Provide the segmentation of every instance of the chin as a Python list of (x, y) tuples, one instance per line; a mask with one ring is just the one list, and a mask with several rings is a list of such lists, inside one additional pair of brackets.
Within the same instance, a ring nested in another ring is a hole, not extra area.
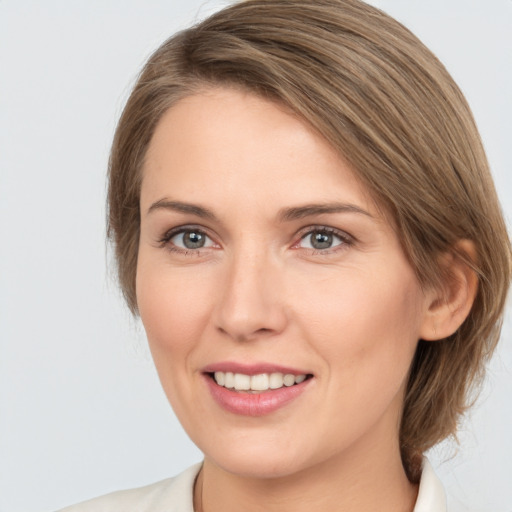
[[(206, 444), (198, 445), (205, 455), (205, 459), (226, 472), (246, 478), (268, 479), (286, 477), (304, 470), (318, 463), (318, 453), (315, 454), (312, 445), (306, 446), (306, 440), (295, 439), (288, 435), (275, 436), (275, 433), (264, 435), (254, 432), (241, 436), (232, 436), (229, 443), (223, 442), (212, 443), (211, 437)], [(325, 454), (329, 459), (329, 454)]]
[(260, 453), (257, 457), (245, 456), (241, 456), (240, 453), (226, 454), (216, 458), (206, 456), (204, 457), (226, 472), (246, 478), (263, 479), (284, 478), (296, 473), (308, 466), (302, 461), (298, 461), (274, 450), (274, 454), (270, 454)]

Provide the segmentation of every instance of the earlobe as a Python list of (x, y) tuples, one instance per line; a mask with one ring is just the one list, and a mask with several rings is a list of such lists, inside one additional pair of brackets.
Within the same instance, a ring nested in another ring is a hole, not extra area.
[(471, 263), (476, 263), (477, 259), (476, 251), (473, 242), (466, 240), (461, 240), (454, 247), (452, 251), (443, 255), (440, 262), (440, 270), (445, 277), (439, 289), (433, 289), (428, 292), (426, 297), (427, 301), (426, 310), (421, 331), (421, 339), (432, 341), (443, 339), (455, 333), (467, 317), (472, 307), (478, 288), (478, 277)]

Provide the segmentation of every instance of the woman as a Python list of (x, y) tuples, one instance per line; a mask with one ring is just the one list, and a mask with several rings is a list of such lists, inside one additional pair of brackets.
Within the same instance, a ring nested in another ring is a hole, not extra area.
[(115, 246), (121, 286), (132, 312), (141, 316), (163, 388), (184, 428), (204, 454), (204, 462), (172, 480), (94, 500), (68, 510), (170, 510), (191, 511), (246, 510), (445, 511), (444, 491), (422, 453), (453, 433), (496, 342), (510, 277), (510, 246), (480, 140), (465, 99), (440, 63), (409, 31), (379, 11), (355, 0), (252, 0), (238, 3), (168, 40), (148, 61), (129, 99), (117, 129), (110, 160), (109, 232)]

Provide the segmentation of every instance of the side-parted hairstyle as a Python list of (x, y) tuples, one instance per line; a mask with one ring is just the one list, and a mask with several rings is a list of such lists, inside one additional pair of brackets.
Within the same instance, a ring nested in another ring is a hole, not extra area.
[[(116, 131), (109, 164), (108, 233), (114, 245), (121, 287), (132, 313), (137, 313), (135, 282), (140, 226), (140, 189), (146, 151), (162, 114), (180, 99), (211, 87), (236, 87), (286, 105), (326, 139), (347, 160), (377, 202), (394, 219), (404, 251), (422, 286), (442, 286), (447, 278), (440, 264), (440, 255), (451, 253), (471, 266), (478, 276), (478, 290), (471, 312), (456, 334), (436, 342), (420, 340), (410, 371), (400, 429), (400, 443), (403, 465), (411, 481), (418, 480), (422, 453), (449, 435), (454, 435), (460, 416), (472, 402), (476, 385), (481, 381), (485, 365), (497, 343), (511, 272), (510, 243), (478, 131), (464, 97), (442, 64), (409, 30), (383, 12), (358, 0), (246, 0), (231, 5), (195, 26), (171, 37), (152, 55), (144, 67), (123, 112)], [(460, 252), (460, 240), (471, 240), (476, 250), (476, 258)]]

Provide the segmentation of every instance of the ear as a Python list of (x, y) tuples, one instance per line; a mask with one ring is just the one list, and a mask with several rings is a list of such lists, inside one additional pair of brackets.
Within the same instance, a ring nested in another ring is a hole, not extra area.
[(466, 240), (460, 240), (451, 251), (442, 255), (439, 262), (440, 270), (445, 278), (440, 288), (433, 288), (426, 292), (427, 304), (420, 335), (422, 339), (431, 341), (443, 339), (455, 333), (469, 314), (475, 298), (478, 287), (478, 278), (476, 273), (467, 262), (468, 258), (472, 263), (477, 261), (476, 251), (473, 242)]

